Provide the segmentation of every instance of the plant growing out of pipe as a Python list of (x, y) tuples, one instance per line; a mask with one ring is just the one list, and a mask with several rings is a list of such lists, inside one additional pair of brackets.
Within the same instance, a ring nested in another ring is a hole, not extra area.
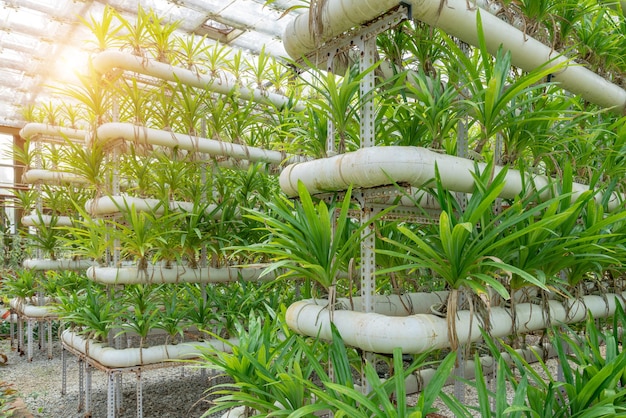
[(113, 239), (110, 233), (110, 227), (104, 219), (91, 217), (81, 206), (76, 206), (76, 210), (80, 217), (74, 220), (72, 227), (66, 227), (67, 235), (58, 237), (63, 246), (71, 246), (72, 250), (75, 255), (95, 261), (96, 265), (103, 266), (106, 264), (107, 251), (113, 243)]
[[(98, 342), (106, 342), (110, 331), (114, 329), (120, 314), (119, 308), (113, 300), (100, 288), (96, 285), (88, 283), (85, 289), (84, 297), (80, 297), (77, 301), (74, 297), (69, 300), (72, 310), (64, 313), (64, 320), (68, 321), (76, 326), (80, 328), (82, 334), (86, 335), (87, 338), (91, 338)], [(79, 306), (71, 306), (78, 302)]]
[[(350, 215), (352, 188), (347, 189), (342, 201), (338, 200), (328, 205), (323, 201), (314, 202), (303, 183), (298, 182), (299, 201), (293, 202), (282, 195), (267, 204), (268, 211), (248, 210), (245, 216), (261, 223), (267, 231), (267, 236), (264, 242), (251, 245), (237, 250), (250, 249), (267, 254), (271, 262), (265, 273), (278, 270), (285, 271), (279, 277), (283, 279), (294, 278), (305, 278), (309, 286), (314, 283), (319, 285), (327, 292), (332, 316), (336, 296), (335, 292), (339, 271), (347, 271), (350, 260), (357, 256), (361, 241), (361, 232), (367, 230), (369, 223), (358, 226), (351, 221)], [(306, 296), (311, 296), (310, 289), (306, 289)], [(381, 212), (376, 218), (383, 216), (385, 212)]]
[[(624, 240), (623, 234), (613, 228), (623, 223), (625, 212), (621, 211), (605, 216), (600, 203), (596, 203), (592, 191), (587, 192), (577, 198), (576, 202), (571, 203), (573, 177), (570, 166), (565, 166), (559, 186), (555, 186), (555, 196), (539, 206), (535, 206), (535, 210), (540, 209), (535, 216), (518, 218), (535, 199), (533, 194), (514, 203), (502, 215), (519, 221), (511, 224), (507, 235), (516, 237), (509, 251), (503, 255), (503, 260), (539, 278), (550, 290), (565, 294), (569, 294), (584, 276), (595, 269), (601, 276), (603, 268), (620, 263), (616, 256), (616, 251)], [(511, 293), (531, 284), (526, 279), (513, 274), (509, 283)], [(570, 276), (570, 282), (566, 283), (560, 278), (562, 272)]]
[(121, 326), (121, 330), (116, 336), (131, 332), (136, 333), (140, 338), (139, 345), (140, 363), (143, 364), (143, 349), (146, 344), (147, 338), (151, 330), (158, 327), (160, 316), (160, 311), (154, 299), (154, 289), (151, 285), (137, 284), (125, 288), (124, 293), (126, 298), (128, 309), (122, 312), (120, 318), (122, 321)]
[(185, 288), (187, 296), (186, 301), (188, 305), (185, 309), (188, 313), (188, 318), (192, 325), (196, 326), (200, 332), (209, 332), (218, 318), (214, 311), (214, 306), (208, 298), (206, 294), (201, 290), (200, 285), (190, 285)]
[[(477, 62), (466, 56), (453, 41), (446, 37), (449, 50), (455, 51), (454, 56), (459, 59), (463, 68), (469, 79), (466, 85), (470, 99), (463, 101), (469, 107), (468, 112), (480, 128), (480, 134), (475, 145), (474, 152), (478, 155), (482, 154), (484, 146), (498, 133), (506, 132), (509, 125), (517, 123), (518, 117), (516, 109), (539, 102), (543, 97), (544, 90), (546, 86), (540, 82), (568, 65), (567, 61), (556, 63), (549, 62), (520, 77), (510, 80), (510, 76), (513, 70), (511, 64), (511, 53), (500, 48), (493, 61), (487, 50), (480, 13), (476, 13), (476, 17), (481, 67), (477, 66)], [(549, 110), (547, 115), (539, 109), (535, 109), (536, 113), (526, 114), (523, 120), (542, 119), (548, 116), (554, 117), (554, 112)]]
[(158, 290), (159, 294), (160, 304), (162, 308), (158, 310), (158, 318), (153, 327), (164, 330), (167, 334), (167, 339), (165, 344), (169, 343), (174, 344), (183, 339), (184, 335), (186, 319), (188, 313), (183, 301), (184, 295), (182, 289), (173, 289), (163, 286)]
[[(147, 274), (148, 263), (150, 258), (151, 253), (157, 244), (155, 243), (163, 238), (158, 233), (157, 225), (161, 222), (168, 222), (167, 216), (159, 216), (157, 221), (157, 216), (151, 211), (138, 211), (134, 204), (129, 204), (125, 199), (122, 206), (121, 204), (120, 210), (123, 214), (123, 222), (108, 220), (108, 225), (114, 227), (110, 229), (112, 237), (118, 239), (120, 244), (122, 257), (131, 257), (137, 265), (138, 273), (148, 279)], [(170, 221), (177, 214), (169, 214)]]
[(356, 67), (348, 67), (342, 79), (331, 72), (324, 72), (314, 69), (310, 73), (313, 78), (308, 84), (319, 96), (309, 100), (309, 105), (319, 108), (327, 114), (334, 127), (334, 132), (328, 132), (332, 150), (341, 153), (358, 148), (360, 143), (358, 135), (358, 115), (361, 105), (365, 101), (365, 97), (359, 97), (359, 90), (360, 82), (367, 73), (375, 70), (377, 64), (360, 73)]
[(3, 274), (3, 284), (2, 293), (9, 297), (16, 297), (24, 301), (27, 301), (33, 303), (33, 299), (36, 295), (39, 288), (39, 280), (35, 271), (30, 269), (19, 268), (12, 272)]
[[(486, 329), (489, 329), (489, 315), (488, 311), (494, 292), (505, 299), (509, 299), (509, 293), (502, 282), (515, 274), (534, 285), (547, 290), (545, 283), (523, 270), (503, 260), (502, 250), (508, 251), (508, 244), (514, 236), (504, 236), (505, 232), (521, 219), (495, 217), (492, 206), (504, 185), (504, 181), (507, 170), (503, 169), (492, 178), (491, 166), (487, 166), (481, 174), (477, 169), (474, 174), (475, 188), (467, 203), (466, 208), (462, 209), (451, 193), (443, 189), (439, 175), (439, 169), (436, 167), (436, 195), (442, 210), (437, 227), (416, 232), (407, 225), (397, 227), (409, 240), (399, 242), (386, 238), (382, 239), (396, 246), (396, 250), (383, 249), (377, 251), (384, 255), (397, 257), (401, 260), (405, 260), (406, 264), (379, 270), (378, 274), (384, 274), (421, 268), (428, 268), (445, 281), (450, 290), (445, 309), (450, 345), (453, 351), (457, 349), (458, 343), (456, 328), (456, 316), (460, 294), (468, 292), (470, 304), (476, 304), (473, 309), (483, 313), (479, 315)], [(532, 210), (519, 217), (532, 216)], [(517, 234), (529, 233), (531, 231), (522, 231)]]
[(39, 249), (52, 260), (56, 260), (59, 243), (59, 227), (57, 225), (59, 219), (58, 215), (52, 213), (48, 218), (44, 218), (43, 214), (39, 211), (36, 212), (37, 219), (34, 226), (36, 233), (28, 235), (28, 239), (33, 247)]

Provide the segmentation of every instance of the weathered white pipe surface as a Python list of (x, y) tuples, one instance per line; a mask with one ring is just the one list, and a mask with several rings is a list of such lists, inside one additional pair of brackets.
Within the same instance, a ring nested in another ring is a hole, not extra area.
[[(141, 198), (124, 195), (114, 195), (112, 196), (105, 196), (95, 199), (88, 200), (85, 205), (85, 209), (92, 215), (107, 215), (125, 212), (126, 208), (130, 208), (134, 206), (136, 211), (141, 212), (150, 211), (161, 215), (164, 211), (162, 200), (149, 198)], [(193, 210), (193, 203), (181, 201), (169, 201), (169, 209), (173, 211), (185, 211), (189, 212)], [(207, 212), (215, 211), (216, 205), (208, 205)], [(214, 215), (217, 217), (221, 216), (221, 212), (218, 212)]]
[(248, 281), (267, 281), (277, 278), (274, 272), (262, 275), (267, 266), (231, 267), (218, 268), (206, 267), (193, 269), (189, 267), (175, 265), (171, 269), (159, 266), (150, 266), (143, 272), (136, 267), (105, 267), (91, 266), (87, 271), (87, 277), (91, 280), (107, 285), (118, 284), (151, 283), (221, 283), (241, 280)]
[[(220, 77), (213, 77), (153, 60), (123, 52), (112, 50), (106, 50), (94, 57), (92, 61), (94, 68), (99, 72), (104, 74), (115, 68), (119, 68), (173, 82), (176, 82), (226, 95), (236, 94), (243, 99), (262, 103), (271, 104), (279, 108), (290, 105), (292, 98), (256, 88), (248, 88), (240, 85), (235, 81), (230, 81), (225, 73)], [(303, 110), (302, 105), (295, 104), (294, 110)]]
[(154, 129), (127, 123), (106, 123), (97, 128), (96, 140), (103, 144), (113, 143), (120, 139), (140, 143), (172, 148), (176, 147), (183, 150), (205, 153), (214, 156), (222, 156), (257, 162), (263, 162), (275, 164), (280, 164), (292, 162), (305, 161), (305, 157), (290, 156), (278, 151), (269, 150), (221, 141)]
[[(387, 316), (375, 313), (364, 313), (352, 311), (335, 310), (333, 322), (346, 344), (370, 352), (391, 354), (396, 347), (400, 347), (403, 353), (414, 354), (450, 347), (446, 318), (427, 314), (419, 314), (402, 317)], [(623, 302), (625, 294), (607, 294), (603, 297), (591, 295), (579, 299), (562, 302), (551, 300), (546, 308), (536, 304), (522, 303), (515, 306), (516, 321), (514, 325), (510, 309), (499, 307), (491, 307), (490, 319), (492, 327), (489, 333), (494, 337), (505, 337), (515, 332), (524, 333), (544, 329), (548, 326), (548, 316), (545, 309), (549, 309), (549, 317), (552, 324), (582, 322), (586, 317), (589, 310), (595, 318), (603, 318), (611, 315), (615, 312), (616, 298)], [(291, 329), (301, 334), (328, 340), (332, 338), (328, 309), (310, 301), (300, 301), (292, 304), (286, 311), (286, 322)], [(475, 314), (472, 319), (469, 311), (458, 311), (456, 324), (458, 339), (460, 344), (478, 341), (481, 337), (479, 328), (481, 324)]]
[[(401, 295), (374, 295), (374, 313), (391, 316), (402, 316), (425, 313), (432, 313), (431, 308), (435, 305), (446, 303), (448, 295), (448, 291), (436, 291), (432, 292), (423, 292), (409, 293)], [(348, 298), (337, 298), (336, 308), (344, 310), (352, 310), (352, 306), (358, 309), (361, 305), (361, 297), (353, 297), (352, 299)], [(529, 298), (537, 295), (537, 288), (530, 288), (523, 291), (514, 292), (512, 298), (519, 302), (526, 302)], [(321, 306), (327, 306), (327, 299), (315, 299), (308, 301)], [(493, 297), (498, 298), (497, 294)]]
[[(320, 39), (316, 40), (310, 29), (308, 12), (295, 17), (286, 27), (283, 36), (284, 47), (292, 58), (298, 59), (315, 51), (319, 43), (327, 41), (353, 28), (373, 20), (401, 3), (399, 0), (327, 0), (321, 10), (323, 29)], [(481, 14), (487, 49), (491, 54), (495, 54), (501, 45), (506, 51), (511, 51), (512, 64), (526, 71), (531, 71), (553, 60), (551, 66), (568, 60), (564, 57), (559, 55), (549, 46), (545, 45), (493, 15), (483, 10)], [(479, 7), (468, 8), (468, 3), (464, 0), (407, 0), (401, 2), (411, 5), (412, 18), (440, 28), (447, 33), (475, 46), (479, 44), (476, 17)], [(588, 101), (623, 114), (626, 109), (626, 91), (575, 62), (571, 62), (563, 69), (555, 73), (553, 80), (560, 83), (563, 88), (582, 97)]]
[(25, 259), (22, 264), (24, 268), (35, 270), (84, 270), (93, 265), (93, 262), (88, 260), (60, 259), (55, 260), (47, 259)]
[[(408, 183), (416, 187), (434, 184), (435, 166), (438, 167), (443, 187), (452, 191), (470, 193), (474, 190), (475, 184), (472, 174), (476, 163), (471, 160), (455, 156), (437, 153), (421, 147), (402, 146), (365, 147), (356, 151), (300, 163), (290, 164), (281, 171), (279, 179), (281, 189), (289, 196), (296, 196), (298, 182), (302, 181), (307, 190), (312, 194), (335, 191), (345, 190), (350, 186), (361, 188), (368, 188), (397, 183)], [(523, 189), (522, 175), (519, 170), (509, 169), (506, 175), (505, 186), (500, 194), (501, 198), (515, 198)], [(547, 200), (552, 194), (546, 187), (554, 182), (549, 177), (527, 173), (526, 177), (531, 176), (537, 190), (543, 190), (541, 197)], [(573, 183), (572, 201), (576, 200), (582, 193), (589, 190), (587, 185)], [(624, 198), (614, 192), (608, 204), (610, 210), (616, 209)], [(485, 169), (485, 164), (481, 163), (477, 165), (481, 171)], [(600, 201), (603, 196), (598, 192), (595, 200)], [(501, 171), (503, 167), (495, 166), (495, 173)]]
[(25, 316), (31, 318), (56, 318), (59, 316), (56, 312), (54, 307), (49, 305), (35, 305), (28, 303), (23, 299), (19, 298), (12, 298), (10, 301), (10, 305), (17, 313)]
[[(173, 360), (193, 359), (198, 357), (203, 353), (215, 351), (231, 352), (231, 346), (221, 341), (217, 340), (187, 342), (176, 344), (160, 345), (142, 348), (136, 348), (116, 349), (94, 341), (86, 339), (71, 330), (64, 330), (61, 335), (62, 342), (68, 346), (96, 361), (107, 368), (125, 368), (160, 363)], [(227, 341), (236, 346), (238, 340), (233, 338)]]
[(22, 175), (22, 180), (24, 183), (31, 184), (39, 183), (56, 185), (61, 184), (88, 184), (89, 182), (85, 177), (73, 173), (58, 171), (39, 169), (30, 169)]
[[(21, 218), (21, 223), (26, 226), (38, 226), (43, 224), (45, 226), (50, 226), (53, 219), (52, 215), (27, 215)], [(56, 222), (55, 226), (63, 226), (65, 227), (73, 225), (71, 217), (65, 216), (56, 216)]]
[[(395, 316), (405, 316), (420, 313), (430, 313), (431, 306), (445, 302), (448, 295), (448, 291), (437, 291), (433, 292), (422, 292), (399, 295), (374, 295), (374, 312), (382, 315)], [(361, 305), (361, 297), (353, 297), (352, 299), (348, 298), (337, 298), (337, 309), (350, 310), (352, 305), (358, 309)], [(320, 306), (326, 306), (329, 302), (325, 299), (312, 299), (307, 302), (316, 304)]]
[(28, 123), (21, 129), (19, 133), (22, 138), (31, 139), (37, 135), (44, 135), (56, 137), (64, 137), (71, 139), (84, 141), (88, 131), (40, 123)]

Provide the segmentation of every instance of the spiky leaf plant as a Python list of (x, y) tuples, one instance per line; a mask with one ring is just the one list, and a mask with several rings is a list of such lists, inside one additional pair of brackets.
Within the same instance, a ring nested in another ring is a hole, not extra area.
[(280, 277), (284, 279), (295, 277), (304, 278), (310, 283), (316, 283), (329, 294), (331, 309), (334, 303), (335, 289), (339, 272), (346, 271), (351, 259), (357, 257), (361, 241), (361, 233), (369, 228), (369, 224), (358, 225), (350, 218), (351, 198), (352, 188), (347, 189), (342, 201), (333, 202), (330, 206), (323, 201), (314, 201), (302, 182), (298, 183), (299, 201), (291, 201), (284, 196), (280, 196), (267, 204), (268, 211), (248, 210), (245, 216), (261, 223), (267, 232), (267, 237), (264, 242), (254, 244), (237, 250), (252, 250), (264, 253), (270, 258), (271, 264), (265, 272), (282, 271)]

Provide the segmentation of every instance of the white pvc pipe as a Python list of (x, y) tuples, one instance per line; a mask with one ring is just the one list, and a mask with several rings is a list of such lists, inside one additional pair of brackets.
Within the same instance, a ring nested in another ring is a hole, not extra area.
[(58, 171), (39, 169), (30, 169), (22, 175), (22, 182), (29, 184), (41, 183), (46, 184), (72, 184), (76, 183), (81, 184), (88, 184), (89, 182), (85, 177), (73, 173)]
[(35, 270), (85, 270), (93, 264), (93, 262), (88, 260), (59, 259), (57, 260), (43, 259), (25, 259), (22, 264), (24, 268)]
[[(449, 339), (446, 319), (435, 315), (420, 314), (403, 317), (395, 317), (372, 313), (335, 310), (333, 322), (346, 344), (370, 352), (391, 354), (396, 347), (400, 347), (403, 353), (415, 354), (449, 347)], [(615, 294), (608, 294), (601, 296), (590, 295), (562, 302), (550, 300), (547, 307), (535, 304), (521, 303), (515, 306), (516, 324), (512, 320), (512, 314), (508, 308), (492, 307), (490, 311), (491, 335), (496, 338), (510, 335), (515, 332), (524, 333), (545, 329), (548, 325), (548, 313), (552, 324), (582, 322), (586, 317), (589, 310), (595, 318), (604, 318), (615, 313), (616, 297), (622, 305), (625, 293), (621, 295)], [(301, 334), (328, 340), (332, 339), (328, 308), (309, 301), (300, 301), (292, 304), (286, 311), (286, 322), (291, 329)], [(458, 340), (460, 344), (478, 341), (481, 337), (479, 328), (481, 324), (476, 315), (471, 315), (469, 311), (458, 311), (456, 321)]]
[[(177, 344), (160, 345), (142, 348), (136, 348), (116, 349), (83, 337), (69, 330), (64, 330), (61, 335), (62, 342), (68, 346), (96, 361), (107, 368), (125, 368), (160, 363), (173, 360), (194, 359), (205, 353), (217, 350), (223, 352), (231, 352), (231, 346), (219, 340), (186, 342)], [(231, 344), (237, 344), (237, 339), (232, 338), (228, 340)]]
[(19, 133), (22, 138), (30, 139), (38, 135), (43, 135), (57, 137), (64, 137), (71, 139), (84, 141), (87, 134), (87, 131), (40, 123), (28, 123), (21, 129)]
[(0, 308), (0, 320), (5, 321), (12, 323), (17, 323), (18, 318), (17, 314), (12, 314), (10, 310), (5, 308)]
[(20, 298), (12, 298), (10, 301), (10, 305), (17, 313), (30, 318), (57, 318), (58, 315), (53, 306), (47, 305), (35, 305), (27, 303), (26, 301)]
[(104, 267), (92, 266), (88, 268), (86, 274), (89, 279), (106, 285), (145, 283), (221, 283), (241, 280), (248, 281), (261, 281), (272, 280), (276, 278), (275, 271), (262, 275), (267, 266), (229, 267), (219, 268), (205, 267), (193, 269), (188, 267), (174, 265), (171, 269), (159, 266), (150, 266), (143, 272), (139, 271), (137, 267)]
[[(249, 88), (242, 86), (236, 81), (229, 80), (225, 73), (218, 77), (214, 77), (163, 63), (151, 59), (113, 50), (108, 50), (100, 53), (92, 59), (94, 68), (99, 72), (104, 74), (115, 68), (119, 68), (169, 81), (176, 82), (226, 95), (235, 93), (244, 100), (252, 100), (259, 103), (271, 104), (279, 108), (288, 106), (293, 99), (282, 95), (255, 88)], [(298, 111), (303, 109), (303, 105), (295, 104), (293, 108)]]
[[(21, 223), (26, 226), (39, 226), (43, 224), (45, 226), (49, 226), (54, 218), (50, 215), (27, 215), (21, 218)], [(56, 222), (55, 226), (60, 226), (67, 227), (73, 225), (71, 217), (65, 216), (56, 216)]]
[[(394, 316), (405, 316), (420, 313), (430, 313), (431, 306), (447, 301), (448, 291), (436, 291), (434, 292), (425, 292), (411, 293), (400, 295), (374, 295), (374, 308), (373, 312), (383, 315)], [(355, 297), (351, 298), (337, 298), (336, 305), (339, 309), (346, 310), (351, 310), (352, 306), (357, 307), (361, 307), (361, 297)], [(328, 302), (326, 299), (314, 299), (307, 301), (322, 306), (326, 306)]]
[[(286, 26), (283, 36), (283, 42), (286, 50), (292, 58), (298, 59), (315, 51), (319, 43), (327, 41), (353, 28), (371, 21), (400, 4), (400, 0), (327, 0), (321, 10), (323, 29), (320, 39), (315, 39), (309, 27), (309, 12), (297, 16)], [(552, 66), (565, 61), (566, 57), (560, 56), (549, 46), (543, 44), (495, 16), (483, 10), (481, 17), (488, 51), (494, 55), (502, 44), (505, 51), (511, 51), (512, 64), (526, 71), (531, 71), (554, 59)], [(479, 44), (476, 20), (476, 14), (479, 8), (468, 8), (468, 3), (464, 0), (406, 0), (402, 2), (410, 5), (413, 18), (439, 28), (447, 33), (475, 46)], [(606, 108), (610, 108), (622, 115), (626, 109), (626, 91), (575, 62), (571, 62), (563, 69), (554, 74), (553, 80), (560, 83), (563, 88), (582, 97), (586, 100)]]
[[(364, 147), (356, 151), (301, 163), (291, 164), (281, 171), (279, 179), (281, 189), (289, 196), (298, 196), (297, 185), (300, 180), (311, 194), (326, 192), (345, 190), (350, 186), (361, 188), (368, 188), (397, 183), (408, 183), (415, 186), (434, 185), (435, 166), (438, 167), (443, 187), (452, 191), (470, 193), (474, 190), (475, 185), (473, 176), (475, 161), (455, 156), (437, 153), (421, 147), (400, 146)], [(512, 199), (523, 190), (522, 176), (519, 170), (509, 169), (506, 175), (505, 185), (499, 197)], [(542, 190), (541, 198), (546, 199), (553, 195), (546, 187), (554, 182), (546, 176), (525, 174), (531, 177), (538, 190)], [(582, 193), (589, 190), (587, 185), (573, 183), (572, 201), (576, 200)], [(620, 195), (614, 193), (608, 205), (610, 210), (616, 209), (623, 199)], [(603, 198), (602, 194), (598, 193), (595, 197), (597, 202)], [(484, 170), (486, 165), (480, 162), (479, 169)], [(503, 168), (495, 166), (495, 174)], [(526, 185), (530, 183), (527, 178)]]
[(96, 140), (103, 144), (113, 143), (121, 138), (128, 141), (172, 148), (176, 147), (183, 150), (205, 153), (214, 156), (224, 156), (256, 162), (263, 162), (275, 164), (282, 164), (288, 162), (304, 161), (306, 158), (295, 156), (288, 156), (281, 152), (205, 138), (144, 127), (128, 123), (107, 123), (97, 127)]
[[(161, 215), (164, 211), (162, 200), (149, 198), (141, 198), (123, 195), (115, 195), (113, 196), (105, 196), (95, 199), (88, 200), (85, 205), (85, 209), (92, 215), (107, 215), (125, 212), (127, 208), (135, 207), (136, 211), (141, 212), (150, 211)], [(190, 202), (178, 201), (169, 201), (169, 209), (173, 211), (185, 211), (189, 212), (193, 210), (194, 204)], [(209, 212), (214, 211), (217, 205), (209, 205), (206, 210)], [(214, 215), (217, 217), (221, 216), (221, 212), (218, 212)]]

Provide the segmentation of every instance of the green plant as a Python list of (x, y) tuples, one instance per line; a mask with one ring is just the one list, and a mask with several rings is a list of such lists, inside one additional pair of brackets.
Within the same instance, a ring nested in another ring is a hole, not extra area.
[(139, 343), (140, 363), (143, 364), (143, 349), (146, 344), (147, 337), (153, 329), (158, 328), (161, 323), (160, 318), (161, 314), (157, 304), (156, 305), (154, 287), (146, 284), (136, 284), (125, 287), (124, 292), (127, 309), (122, 312), (120, 316), (121, 321), (121, 329), (116, 335), (116, 337), (130, 332), (136, 333), (140, 339)]
[(186, 299), (187, 306), (184, 308), (187, 313), (187, 318), (191, 324), (196, 326), (200, 332), (206, 333), (211, 331), (212, 328), (218, 318), (214, 310), (215, 306), (211, 302), (206, 293), (202, 291), (200, 285), (190, 285), (185, 288), (186, 292)]
[[(480, 155), (487, 144), (496, 134), (505, 132), (509, 125), (517, 125), (518, 116), (517, 110), (541, 100), (545, 86), (540, 82), (567, 65), (567, 60), (560, 63), (549, 62), (526, 74), (511, 79), (512, 70), (511, 63), (511, 54), (500, 48), (493, 61), (487, 51), (480, 13), (476, 13), (480, 47), (477, 54), (482, 58), (478, 67), (476, 60), (466, 56), (453, 41), (447, 40), (448, 47), (461, 62), (466, 73), (469, 77), (469, 81), (466, 85), (470, 99), (464, 100), (469, 114), (479, 126), (480, 132), (473, 150), (475, 154)], [(532, 113), (525, 115), (524, 121), (547, 118), (555, 119), (555, 112), (548, 108), (545, 113), (537, 106)]]
[[(570, 328), (553, 329), (550, 339), (563, 373), (563, 380), (559, 380), (550, 371), (540, 353), (535, 353), (538, 368), (534, 368), (514, 349), (500, 340), (497, 345), (492, 339), (485, 335), (490, 350), (501, 366), (499, 371), (513, 387), (517, 394), (515, 404), (502, 411), (521, 412), (526, 416), (539, 417), (608, 417), (623, 416), (626, 412), (626, 390), (623, 386), (624, 380), (623, 371), (626, 364), (626, 352), (621, 351), (621, 337), (619, 330), (626, 318), (620, 304), (616, 303), (618, 307), (613, 322), (614, 328), (606, 333), (598, 328), (591, 314), (585, 323), (585, 332), (581, 335)], [(512, 358), (513, 365), (502, 360), (501, 348)], [(602, 344), (606, 344), (606, 354), (601, 353)], [(524, 396), (525, 405), (519, 404)], [(499, 411), (504, 407), (501, 399)], [(480, 402), (488, 402), (485, 396)], [(496, 393), (491, 393), (489, 397), (494, 397)]]
[(439, 364), (435, 373), (429, 383), (420, 394), (416, 406), (407, 406), (405, 378), (420, 368), (431, 366), (435, 363), (427, 361), (429, 354), (422, 354), (414, 358), (410, 365), (405, 366), (400, 348), (393, 349), (393, 374), (386, 380), (382, 381), (372, 363), (365, 364), (364, 374), (371, 389), (369, 393), (363, 393), (362, 389), (354, 385), (348, 352), (335, 327), (333, 325), (333, 342), (330, 346), (330, 361), (335, 374), (334, 381), (318, 366), (315, 370), (321, 381), (320, 387), (309, 382), (311, 392), (316, 400), (311, 405), (303, 407), (290, 416), (295, 417), (308, 416), (312, 413), (329, 410), (337, 417), (399, 417), (420, 418), (437, 411), (432, 405), (440, 395), (441, 390), (451, 373), (455, 363), (456, 355), (452, 352)]
[[(220, 395), (215, 401), (216, 405), (208, 410), (203, 417), (238, 406), (244, 406), (247, 414), (260, 414), (270, 416), (284, 416), (311, 402), (310, 394), (306, 389), (306, 381), (311, 378), (313, 372), (319, 365), (309, 361), (303, 352), (305, 347), (295, 335), (291, 335), (278, 318), (272, 318), (268, 315), (257, 315), (252, 311), (248, 318), (246, 328), (241, 323), (236, 326), (237, 345), (221, 338), (222, 342), (231, 348), (232, 354), (221, 350), (211, 350), (202, 354), (203, 367), (216, 369), (233, 379), (233, 383), (216, 385), (209, 391), (214, 395)], [(277, 338), (281, 332), (286, 333), (284, 338)]]
[(61, 236), (60, 240), (65, 247), (71, 247), (74, 254), (78, 256), (82, 256), (95, 261), (99, 265), (104, 265), (106, 262), (107, 251), (111, 246), (113, 242), (113, 238), (110, 233), (110, 227), (104, 219), (98, 218), (92, 218), (82, 207), (76, 206), (77, 212), (81, 216), (73, 221), (73, 226), (65, 228), (69, 235)]
[(39, 288), (39, 279), (36, 272), (30, 269), (20, 268), (14, 271), (5, 273), (2, 283), (3, 283), (2, 293), (8, 297), (16, 297), (21, 299), (30, 301), (36, 295)]
[(285, 269), (280, 278), (300, 277), (312, 283), (317, 283), (328, 293), (330, 306), (334, 306), (335, 288), (339, 272), (346, 271), (351, 259), (358, 256), (358, 250), (361, 240), (361, 234), (369, 228), (369, 224), (355, 225), (349, 216), (351, 204), (351, 187), (347, 190), (342, 201), (335, 202), (328, 206), (322, 201), (314, 202), (309, 193), (300, 181), (298, 187), (300, 202), (293, 202), (282, 196), (268, 203), (268, 211), (248, 210), (245, 216), (261, 223), (268, 234), (265, 242), (253, 244), (247, 248), (267, 254), (273, 260), (266, 272)]
[(188, 311), (188, 307), (184, 304), (183, 299), (185, 295), (181, 289), (173, 289), (164, 286), (159, 289), (158, 305), (162, 307), (158, 312), (158, 318), (156, 322), (153, 326), (155, 328), (164, 330), (168, 336), (166, 343), (170, 342), (174, 344), (178, 341), (178, 337), (183, 338), (187, 320)]
[(356, 149), (360, 144), (358, 133), (358, 113), (367, 97), (359, 97), (359, 90), (360, 82), (367, 73), (374, 71), (377, 64), (360, 73), (356, 67), (349, 67), (343, 77), (339, 78), (333, 72), (323, 72), (315, 69), (311, 71), (312, 81), (308, 82), (311, 87), (318, 95), (310, 99), (310, 105), (318, 108), (325, 112), (329, 120), (333, 123), (334, 131), (329, 133), (328, 142), (330, 146), (326, 148), (341, 153)]
[(111, 235), (114, 239), (118, 239), (121, 250), (121, 257), (130, 257), (137, 265), (139, 274), (146, 274), (151, 253), (156, 245), (157, 240), (161, 240), (157, 226), (159, 222), (166, 222), (167, 218), (164, 216), (157, 217), (154, 212), (159, 208), (152, 208), (152, 211), (141, 211), (136, 208), (134, 204), (129, 204), (125, 199), (120, 206), (120, 210), (123, 214), (124, 222), (119, 222), (111, 219), (107, 221)]
[(32, 246), (42, 251), (44, 256), (48, 256), (51, 260), (56, 260), (60, 241), (59, 237), (60, 233), (59, 228), (57, 226), (59, 218), (57, 214), (51, 214), (46, 217), (39, 210), (36, 213), (37, 218), (35, 222), (35, 227), (36, 233), (28, 235), (28, 239)]
[(108, 5), (106, 5), (101, 16), (97, 18), (90, 16), (89, 20), (79, 16), (80, 21), (90, 30), (95, 39), (94, 43), (97, 51), (103, 51), (107, 49), (117, 47), (121, 44), (117, 34), (123, 28), (118, 22), (122, 18), (120, 14), (116, 12), (114, 8)]
[(64, 320), (70, 323), (88, 338), (91, 338), (98, 342), (106, 342), (110, 331), (114, 329), (120, 314), (120, 307), (104, 290), (97, 285), (88, 283), (84, 290), (84, 295), (80, 292), (73, 292), (69, 298), (61, 300), (61, 309), (65, 312), (63, 316)]
[[(452, 194), (443, 189), (438, 169), (436, 171), (436, 194), (442, 211), (437, 225), (429, 229), (416, 231), (405, 225), (398, 226), (399, 231), (410, 240), (397, 242), (389, 238), (382, 238), (388, 243), (396, 246), (397, 250), (381, 249), (376, 252), (407, 261), (407, 263), (379, 270), (379, 274), (426, 268), (434, 272), (435, 276), (443, 279), (450, 290), (445, 310), (451, 349), (456, 350), (458, 343), (456, 329), (456, 318), (460, 293), (468, 289), (471, 296), (477, 297), (478, 309), (485, 302), (481, 297), (488, 299), (497, 294), (505, 299), (509, 299), (509, 293), (502, 282), (503, 278), (515, 274), (525, 279), (528, 283), (545, 289), (545, 283), (517, 267), (503, 261), (501, 253), (509, 250), (508, 244), (515, 235), (504, 236), (508, 229), (528, 216), (532, 216), (532, 212), (528, 211), (517, 219), (496, 216), (493, 211), (493, 204), (505, 185), (504, 180), (507, 170), (503, 169), (493, 177), (489, 166), (482, 172), (473, 173), (475, 188), (465, 207), (461, 207)], [(488, 329), (488, 313), (482, 317)], [(531, 232), (527, 230), (518, 232), (522, 234)]]
[(11, 384), (0, 380), (0, 418), (6, 418), (13, 417), (17, 411), (17, 407), (15, 406), (15, 402), (18, 398), (18, 392), (13, 388)]

